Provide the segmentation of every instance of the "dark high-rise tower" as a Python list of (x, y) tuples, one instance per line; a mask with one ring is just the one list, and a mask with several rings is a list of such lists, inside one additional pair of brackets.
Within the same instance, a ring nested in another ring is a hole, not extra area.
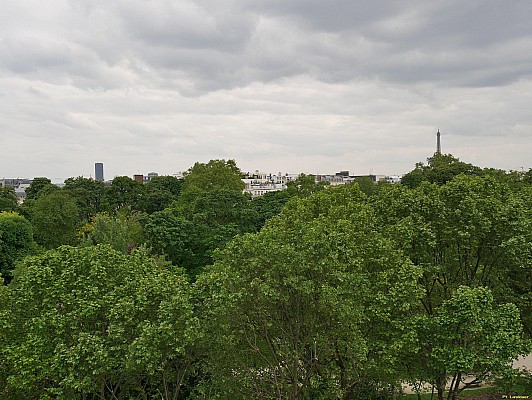
[(437, 136), (437, 148), (436, 152), (437, 154), (441, 154), (441, 144), (440, 137), (441, 135), (438, 127)]
[(98, 180), (103, 181), (104, 179), (103, 163), (95, 163), (95, 180)]

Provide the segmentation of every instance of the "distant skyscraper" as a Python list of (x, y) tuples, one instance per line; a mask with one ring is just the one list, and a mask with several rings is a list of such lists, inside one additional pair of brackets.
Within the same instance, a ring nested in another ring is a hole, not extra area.
[(102, 181), (104, 180), (104, 176), (103, 163), (95, 163), (95, 179), (98, 180)]
[(441, 154), (441, 144), (440, 137), (441, 135), (438, 127), (437, 136), (437, 148), (436, 152), (437, 154)]

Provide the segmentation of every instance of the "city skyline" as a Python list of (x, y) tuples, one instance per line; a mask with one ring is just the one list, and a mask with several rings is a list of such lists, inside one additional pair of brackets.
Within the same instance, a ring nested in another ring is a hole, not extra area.
[[(129, 173), (122, 175), (115, 175), (107, 177), (103, 172), (105, 167), (103, 163), (95, 163), (93, 167), (93, 171), (89, 174), (75, 176), (66, 174), (66, 178), (58, 177), (52, 177), (43, 175), (25, 176), (0, 176), (0, 180), (12, 181), (27, 181), (27, 183), (36, 178), (48, 178), (55, 184), (62, 184), (66, 179), (79, 177), (110, 182), (117, 177), (126, 176), (134, 180), (137, 177), (149, 178), (153, 176), (174, 176), (180, 178), (184, 176), (185, 171), (178, 171), (172, 174), (159, 173), (156, 171)], [(243, 179), (247, 176), (251, 178), (257, 174), (261, 176), (265, 175), (276, 176), (280, 175), (289, 177), (293, 179), (302, 174), (307, 174), (306, 172), (298, 171), (282, 171), (274, 170), (268, 171), (255, 169), (253, 170), (240, 170), (244, 174)], [(355, 171), (343, 170), (322, 172), (317, 174), (307, 173), (310, 175), (325, 177), (338, 176), (345, 176), (349, 177), (362, 176), (370, 176), (392, 178), (398, 177), (403, 175), (389, 174), (357, 174)]]
[(242, 171), (302, 172), (315, 174), (346, 170), (359, 174), (404, 174), (436, 152), (436, 130), (441, 132), (441, 151), (473, 165), (510, 170), (530, 169), (532, 148), (532, 28), (527, 18), (532, 12), (532, 2), (521, 0), (506, 3), (483, 0), (472, 3), (453, 1), (362, 1), (338, 0), (332, 3), (316, 0), (255, 1), (231, 0), (223, 4), (210, 0), (130, 2), (117, 0), (107, 2), (54, 0), (45, 3), (32, 0), (4, 4), (0, 27), (0, 175), (7, 177), (47, 176), (54, 180), (94, 175), (94, 162), (104, 162), (106, 178), (154, 171), (168, 176), (210, 159), (235, 159)]

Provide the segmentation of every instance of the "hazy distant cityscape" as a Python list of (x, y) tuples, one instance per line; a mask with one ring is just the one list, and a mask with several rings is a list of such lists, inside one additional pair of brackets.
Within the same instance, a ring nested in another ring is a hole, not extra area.
[[(253, 172), (244, 172), (242, 179), (245, 185), (244, 192), (250, 194), (252, 198), (258, 197), (270, 192), (285, 190), (288, 182), (296, 180), (303, 173), (281, 173), (283, 172), (272, 173), (262, 172), (257, 170)], [(376, 175), (372, 174), (364, 175), (355, 175), (346, 170), (330, 174), (318, 174), (314, 176), (316, 183), (323, 182), (328, 182), (331, 186), (335, 186), (347, 184), (354, 182), (356, 178), (367, 177), (375, 183), (381, 181), (385, 181), (393, 184), (400, 182), (402, 175)], [(31, 184), (34, 179), (26, 178), (4, 178), (0, 179), (0, 187), (13, 187), (20, 203), (24, 201), (26, 194), (26, 190)], [(95, 163), (94, 170), (94, 178), (91, 176), (90, 178), (104, 182), (105, 185), (110, 185), (113, 180), (105, 179), (104, 167), (104, 163)], [(154, 177), (159, 176), (158, 172), (150, 172), (145, 175), (141, 174), (134, 174), (130, 176), (135, 181), (143, 184), (147, 183)], [(183, 179), (185, 172), (179, 172), (170, 176)], [(64, 182), (54, 183), (59, 187), (63, 186)]]

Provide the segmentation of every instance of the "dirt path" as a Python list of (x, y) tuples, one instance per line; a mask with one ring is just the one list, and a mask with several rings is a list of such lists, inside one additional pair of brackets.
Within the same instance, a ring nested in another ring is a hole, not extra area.
[[(529, 355), (525, 357), (520, 357), (513, 363), (513, 367), (519, 369), (524, 368), (532, 372), (532, 354)], [(409, 386), (405, 386), (403, 391), (407, 394), (412, 393), (414, 393)], [(486, 399), (490, 399), (490, 397), (479, 397), (478, 400), (479, 400)], [(475, 400), (477, 400), (475, 397), (468, 397), (468, 399)], [(492, 397), (495, 399), (501, 399), (500, 394), (499, 397)], [(430, 390), (430, 386), (427, 386), (427, 390)], [(483, 395), (478, 395), (481, 396)]]
[(518, 368), (520, 369), (523, 367), (532, 372), (532, 354), (531, 354), (526, 357), (521, 357), (516, 361), (513, 363), (514, 368)]

